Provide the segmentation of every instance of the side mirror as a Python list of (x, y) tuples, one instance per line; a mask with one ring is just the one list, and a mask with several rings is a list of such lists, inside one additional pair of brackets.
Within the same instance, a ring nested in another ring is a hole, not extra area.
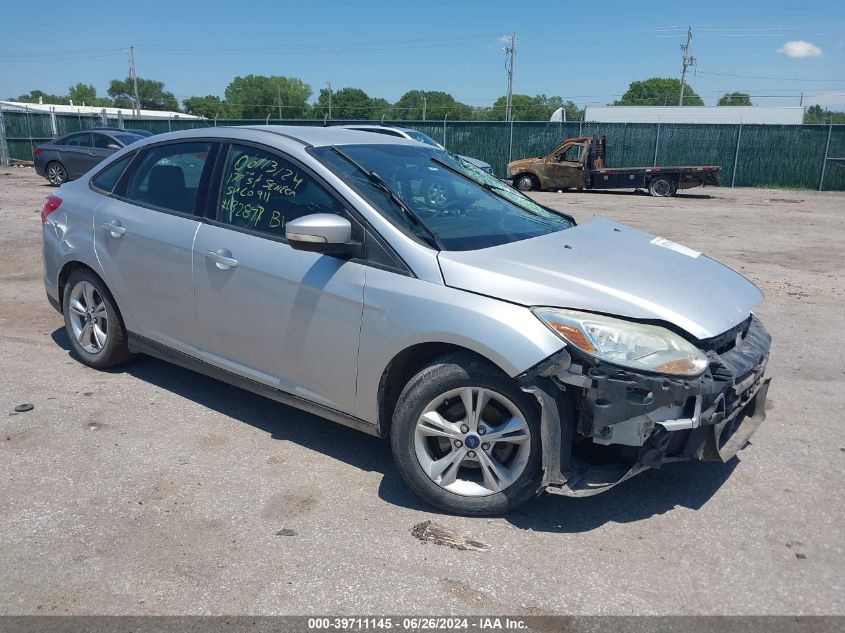
[(329, 254), (346, 254), (354, 252), (359, 245), (352, 241), (352, 225), (347, 219), (337, 215), (324, 213), (319, 213), (301, 217), (287, 223), (285, 227), (285, 235), (291, 247), (297, 250)]
[(106, 148), (112, 150), (118, 150), (123, 148), (119, 145), (114, 143), (109, 143)]

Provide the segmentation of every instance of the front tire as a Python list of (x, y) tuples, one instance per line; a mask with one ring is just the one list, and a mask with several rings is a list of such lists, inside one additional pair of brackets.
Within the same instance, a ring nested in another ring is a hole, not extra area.
[(533, 176), (529, 174), (523, 174), (515, 178), (514, 185), (518, 190), (525, 192), (535, 190), (539, 190), (539, 184)]
[(75, 355), (84, 364), (97, 369), (104, 369), (125, 363), (132, 357), (127, 344), (127, 335), (123, 321), (112, 296), (101, 279), (89, 269), (80, 268), (72, 272), (64, 288), (63, 303), (63, 312), (65, 327)]
[(409, 381), (398, 398), (391, 429), (391, 446), (395, 462), (403, 479), (416, 494), (432, 506), (451, 513), (473, 516), (502, 514), (524, 503), (538, 493), (541, 459), (538, 406), (509, 377), (493, 366), (469, 354), (454, 354), (433, 361)]
[(59, 186), (68, 180), (67, 172), (62, 164), (56, 161), (52, 161), (46, 166), (45, 173), (48, 182), (55, 186)]

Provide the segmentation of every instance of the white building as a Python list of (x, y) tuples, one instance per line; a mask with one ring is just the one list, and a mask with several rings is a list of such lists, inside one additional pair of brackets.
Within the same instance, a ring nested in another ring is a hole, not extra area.
[(95, 115), (102, 115), (105, 110), (105, 115), (111, 118), (159, 119), (201, 119), (202, 117), (179, 112), (150, 110), (140, 110), (140, 117), (134, 116), (133, 110), (129, 108), (101, 107), (80, 105), (28, 103), (0, 100), (0, 110), (12, 112), (26, 112), (50, 114)]
[(711, 124), (803, 124), (804, 107), (786, 106), (682, 106), (593, 106), (587, 105), (585, 111), (585, 122), (621, 123), (688, 123)]

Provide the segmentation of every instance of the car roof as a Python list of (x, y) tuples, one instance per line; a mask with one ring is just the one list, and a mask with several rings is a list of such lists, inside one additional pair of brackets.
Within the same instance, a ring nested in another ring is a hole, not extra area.
[(374, 144), (403, 144), (417, 147), (419, 143), (404, 138), (380, 135), (344, 128), (340, 126), (293, 126), (271, 125), (251, 125), (253, 126), (211, 127), (198, 128), (156, 135), (143, 139), (144, 145), (154, 143), (185, 138), (203, 137), (208, 138), (240, 138), (246, 140), (260, 136), (265, 136), (266, 140), (272, 144), (277, 144), (284, 139), (288, 142), (292, 141), (304, 147), (321, 147), (335, 145)]
[(336, 126), (344, 128), (360, 130), (364, 129), (369, 130), (373, 129), (374, 130), (381, 129), (397, 131), (405, 133), (417, 131), (411, 129), (398, 126), (392, 126), (381, 124), (345, 124), (347, 125)]

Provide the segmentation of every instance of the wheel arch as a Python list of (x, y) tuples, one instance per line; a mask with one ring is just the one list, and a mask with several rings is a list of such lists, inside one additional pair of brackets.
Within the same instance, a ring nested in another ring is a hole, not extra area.
[(382, 372), (378, 390), (378, 423), (379, 435), (386, 438), (389, 434), (392, 418), (399, 396), (409, 380), (425, 366), (435, 359), (457, 353), (464, 353), (501, 371), (503, 375), (508, 376), (507, 371), (490, 358), (476, 351), (454, 343), (434, 342), (416, 343), (405, 348), (394, 356)]
[(89, 271), (99, 279), (111, 296), (116, 306), (125, 325), (127, 326), (132, 322), (130, 316), (124, 308), (118, 296), (112, 289), (104, 275), (99, 272), (96, 268), (81, 260), (77, 259), (71, 259), (63, 263), (59, 271), (57, 279), (58, 297), (58, 301), (60, 310), (63, 314), (65, 287), (70, 276), (75, 270), (82, 269)]
[(522, 169), (511, 179), (515, 187), (518, 179), (524, 176), (530, 177), (534, 183), (537, 191), (542, 190), (542, 182), (538, 174), (533, 171), (529, 169)]

